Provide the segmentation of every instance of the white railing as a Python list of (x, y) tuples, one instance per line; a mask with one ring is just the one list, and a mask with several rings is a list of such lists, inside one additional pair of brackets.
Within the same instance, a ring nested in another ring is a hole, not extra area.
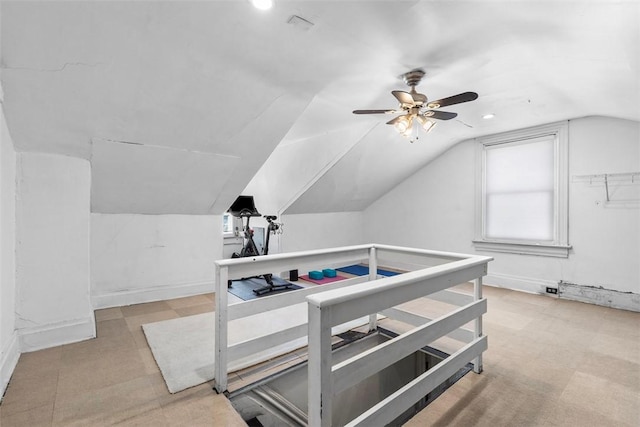
[(237, 279), (270, 273), (276, 273), (296, 269), (302, 271), (341, 267), (361, 262), (369, 262), (370, 245), (360, 245), (347, 247), (254, 257), (229, 259), (216, 261), (216, 289), (215, 308), (216, 314), (215, 337), (215, 388), (220, 392), (227, 390), (229, 360), (237, 360), (263, 350), (307, 336), (307, 326), (298, 324), (274, 334), (259, 336), (240, 343), (228, 345), (228, 325), (230, 321), (276, 309), (306, 302), (306, 297), (311, 294), (349, 286), (367, 281), (369, 277), (358, 277), (328, 284), (259, 298), (228, 306), (227, 283), (228, 279)]
[[(481, 279), (487, 272), (487, 264), (492, 258), (488, 257), (370, 244), (330, 249), (216, 261), (215, 388), (220, 392), (227, 390), (228, 362), (301, 337), (308, 337), (309, 359), (309, 426), (331, 426), (333, 396), (446, 335), (463, 342), (465, 346), (352, 421), (349, 425), (383, 425), (391, 421), (472, 360), (475, 373), (482, 371), (482, 353), (488, 346), (482, 331), (482, 314), (486, 312), (486, 300), (482, 299)], [(336, 268), (365, 261), (369, 264), (369, 275), (248, 301), (227, 306), (227, 280), (267, 273), (277, 273), (294, 269), (304, 271), (308, 269)], [(377, 313), (417, 326), (412, 330), (336, 365), (331, 364), (331, 332), (333, 327), (369, 315), (369, 327), (375, 328)], [(228, 321), (306, 301), (308, 305), (308, 325), (296, 325), (276, 333), (228, 346)], [(461, 307), (434, 320), (403, 310), (398, 305), (425, 296)], [(390, 263), (401, 259), (414, 266), (414, 271), (390, 277), (380, 278), (375, 274), (380, 259)], [(474, 296), (452, 291), (448, 288), (470, 280), (474, 281)], [(419, 266), (433, 265), (432, 259), (450, 261), (425, 268)], [(460, 327), (474, 320), (474, 331)]]

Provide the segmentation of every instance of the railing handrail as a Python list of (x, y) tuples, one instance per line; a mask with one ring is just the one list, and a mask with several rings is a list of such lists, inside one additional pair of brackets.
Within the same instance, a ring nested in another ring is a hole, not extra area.
[[(371, 244), (371, 248), (372, 247), (383, 250), (394, 252), (406, 253), (418, 255), (424, 255), (435, 258), (460, 259), (477, 258), (482, 256), (460, 253), (443, 251), (439, 251), (419, 248), (410, 248), (392, 245), (378, 244)], [(490, 257), (482, 257), (487, 258), (493, 259)]]
[[(328, 249), (323, 249), (290, 253), (266, 255), (219, 260), (215, 261), (216, 275), (220, 275), (220, 270), (226, 269), (229, 280), (256, 275), (286, 271), (292, 268), (301, 269), (308, 267), (312, 269), (346, 266), (355, 262), (366, 260), (372, 245), (359, 245)], [(216, 281), (216, 290), (219, 285)]]
[(287, 253), (282, 253), (256, 256), (254, 257), (245, 257), (216, 260), (215, 264), (219, 266), (228, 266), (230, 267), (239, 265), (256, 263), (261, 264), (270, 263), (274, 261), (289, 260), (295, 261), (297, 259), (309, 258), (323, 255), (340, 253), (361, 250), (366, 251), (375, 245), (372, 244), (365, 244), (361, 245), (357, 245), (332, 248), (328, 248)]
[[(396, 289), (400, 286), (413, 284), (422, 281), (439, 277), (449, 273), (480, 265), (487, 265), (485, 264), (493, 258), (482, 256), (472, 256), (465, 259), (442, 265), (423, 269), (383, 278), (352, 286), (348, 288), (332, 290), (325, 292), (314, 294), (307, 297), (309, 303), (318, 307), (322, 307), (344, 303), (353, 300), (362, 298), (374, 294), (380, 293), (393, 288)], [(401, 302), (406, 302), (416, 298), (414, 297)], [(425, 293), (427, 296), (430, 292)]]

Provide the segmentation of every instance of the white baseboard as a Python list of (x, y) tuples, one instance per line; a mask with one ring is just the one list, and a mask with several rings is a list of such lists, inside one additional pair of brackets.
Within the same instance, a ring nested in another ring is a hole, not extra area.
[(22, 328), (18, 330), (20, 345), (20, 351), (24, 353), (71, 343), (82, 341), (96, 337), (95, 320), (92, 314), (90, 317), (65, 321), (33, 327)]
[(623, 292), (607, 289), (600, 287), (586, 286), (560, 281), (558, 288), (560, 298), (573, 300), (588, 303), (619, 309), (640, 312), (640, 294), (628, 292)]
[(18, 334), (14, 331), (8, 343), (1, 349), (0, 356), (0, 402), (5, 394), (4, 393), (20, 357)]
[(484, 277), (483, 282), (484, 284), (532, 293), (538, 294), (551, 295), (546, 293), (546, 288), (551, 287), (557, 289), (558, 283), (554, 281), (534, 278), (496, 273), (491, 273)]
[(600, 287), (586, 286), (562, 281), (558, 282), (547, 280), (493, 273), (486, 276), (483, 280), (484, 284), (532, 293), (541, 294), (549, 296), (556, 296), (545, 292), (547, 287), (556, 289), (558, 298), (571, 300), (625, 310), (640, 312), (640, 294), (628, 292), (623, 292), (607, 289)]
[(214, 281), (202, 282), (173, 285), (149, 287), (143, 289), (129, 290), (100, 294), (92, 294), (91, 301), (94, 309), (98, 309), (150, 302), (185, 297), (214, 292), (215, 288)]

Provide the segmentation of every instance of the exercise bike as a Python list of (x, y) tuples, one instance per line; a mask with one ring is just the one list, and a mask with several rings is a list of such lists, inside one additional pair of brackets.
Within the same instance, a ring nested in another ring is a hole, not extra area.
[[(268, 222), (265, 245), (261, 254), (253, 238), (254, 232), (250, 227), (250, 221), (251, 217), (258, 217), (262, 216), (255, 207), (253, 196), (239, 196), (228, 210), (231, 215), (242, 219), (243, 225), (243, 246), (240, 252), (232, 254), (232, 258), (253, 257), (253, 256), (268, 255), (270, 235), (281, 229), (282, 224), (274, 222), (278, 217), (271, 215), (265, 215), (264, 218)], [(252, 291), (259, 296), (267, 293), (291, 288), (292, 283), (274, 284), (272, 274), (265, 274), (263, 275), (239, 279), (245, 280), (263, 277), (267, 285), (258, 289)], [(233, 280), (228, 280), (228, 287), (231, 287)]]

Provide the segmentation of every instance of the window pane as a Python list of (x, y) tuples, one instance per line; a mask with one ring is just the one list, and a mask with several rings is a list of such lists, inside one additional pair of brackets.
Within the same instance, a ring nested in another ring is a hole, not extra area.
[(554, 144), (552, 139), (546, 139), (539, 142), (504, 146), (493, 146), (486, 151), (486, 193), (519, 192), (542, 190), (552, 190), (554, 186)]
[(531, 192), (519, 194), (515, 193), (488, 195), (487, 200), (487, 214), (486, 237), (496, 239), (500, 238), (547, 241), (553, 241), (553, 191), (548, 192)]
[(547, 241), (552, 241), (554, 237), (554, 140), (546, 137), (536, 139), (532, 142), (490, 146), (486, 149), (485, 214), (485, 237), (495, 239), (509, 239)]
[(232, 231), (232, 223), (231, 218), (229, 214), (224, 214), (223, 217), (223, 232), (227, 233)]

